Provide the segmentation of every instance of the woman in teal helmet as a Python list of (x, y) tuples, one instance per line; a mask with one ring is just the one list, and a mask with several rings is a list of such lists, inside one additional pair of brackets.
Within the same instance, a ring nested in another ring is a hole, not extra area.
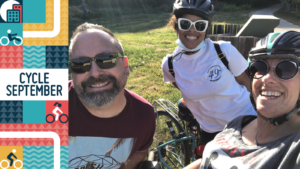
[(216, 136), (214, 140), (207, 144), (203, 155), (203, 159), (196, 162), (187, 167), (187, 169), (198, 168), (201, 163), (200, 169), (212, 168), (217, 169), (229, 168), (258, 169), (299, 169), (300, 167), (300, 75), (299, 70), (300, 58), (300, 32), (289, 31), (282, 33), (271, 33), (266, 37), (257, 42), (256, 47), (251, 50), (249, 56), (249, 73), (251, 77), (251, 99), (253, 104), (257, 111), (257, 116), (241, 116), (228, 123), (224, 130)]

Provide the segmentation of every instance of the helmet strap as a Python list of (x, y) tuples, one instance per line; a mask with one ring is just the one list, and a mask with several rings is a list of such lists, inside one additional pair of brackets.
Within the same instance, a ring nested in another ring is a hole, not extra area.
[(257, 111), (257, 114), (262, 118), (266, 121), (265, 122), (260, 128), (257, 133), (255, 137), (255, 144), (258, 145), (260, 144), (258, 143), (257, 138), (258, 134), (263, 127), (264, 127), (267, 122), (269, 122), (275, 126), (281, 125), (284, 122), (289, 120), (292, 116), (300, 111), (300, 107), (298, 107), (298, 106), (300, 102), (300, 100), (297, 101), (297, 106), (291, 111), (288, 113), (287, 113), (280, 117), (276, 118), (267, 118), (262, 115), (262, 114)]
[(276, 126), (280, 125), (286, 121), (288, 121), (292, 116), (300, 111), (300, 100), (298, 99), (296, 107), (288, 113), (285, 114), (277, 118), (267, 118), (262, 115), (262, 114), (257, 111), (257, 113), (260, 117), (266, 121), (268, 121), (269, 122), (275, 126)]

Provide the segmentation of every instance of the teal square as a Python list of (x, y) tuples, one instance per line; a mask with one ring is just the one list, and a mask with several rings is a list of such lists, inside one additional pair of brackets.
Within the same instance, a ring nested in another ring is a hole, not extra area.
[[(0, 46), (18, 46), (22, 45), (23, 39), (23, 24), (21, 23), (0, 23), (0, 36), (1, 40), (0, 42)], [(11, 34), (14, 39), (10, 41), (9, 40), (9, 34)]]
[(23, 46), (23, 69), (45, 69), (46, 67), (46, 47), (44, 46)]
[(23, 0), (23, 23), (46, 23), (46, 0)]
[(46, 101), (23, 101), (23, 123), (46, 123)]

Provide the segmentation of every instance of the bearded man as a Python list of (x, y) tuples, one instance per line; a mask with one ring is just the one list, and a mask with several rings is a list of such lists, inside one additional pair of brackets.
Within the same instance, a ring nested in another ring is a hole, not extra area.
[(88, 23), (84, 23), (76, 28), (71, 39), (69, 50), (70, 54), (69, 66), (72, 73), (72, 79), (69, 84), (69, 168), (120, 168), (133, 169), (138, 163), (144, 159), (153, 140), (153, 136), (155, 129), (155, 119), (153, 107), (145, 100), (140, 96), (124, 88), (129, 74), (128, 59), (124, 56), (124, 52), (121, 43), (110, 30), (98, 25)]

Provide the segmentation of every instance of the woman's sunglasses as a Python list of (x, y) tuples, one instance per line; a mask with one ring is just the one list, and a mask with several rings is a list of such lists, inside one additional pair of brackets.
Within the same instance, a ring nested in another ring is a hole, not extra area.
[(100, 69), (110, 69), (116, 66), (118, 57), (121, 57), (121, 54), (117, 53), (104, 53), (96, 55), (94, 58), (86, 57), (80, 57), (75, 59), (71, 59), (69, 62), (70, 67), (73, 73), (78, 74), (89, 72), (91, 69), (92, 61), (96, 61), (95, 62)]
[(186, 31), (190, 29), (192, 25), (193, 25), (196, 31), (199, 32), (205, 32), (208, 26), (208, 21), (206, 20), (198, 20), (194, 22), (190, 21), (189, 19), (183, 18), (178, 18), (178, 26), (180, 30), (182, 30)]
[[(278, 62), (276, 66), (272, 66), (275, 67), (274, 72), (277, 77), (282, 80), (289, 80), (296, 76), (298, 72), (299, 67), (300, 69), (298, 62), (297, 62), (293, 60), (283, 60), (279, 62)], [(261, 78), (269, 72), (270, 68), (270, 67), (265, 61), (261, 60), (257, 60), (250, 63), (249, 68), (248, 67), (249, 74), (252, 78), (257, 79)]]

